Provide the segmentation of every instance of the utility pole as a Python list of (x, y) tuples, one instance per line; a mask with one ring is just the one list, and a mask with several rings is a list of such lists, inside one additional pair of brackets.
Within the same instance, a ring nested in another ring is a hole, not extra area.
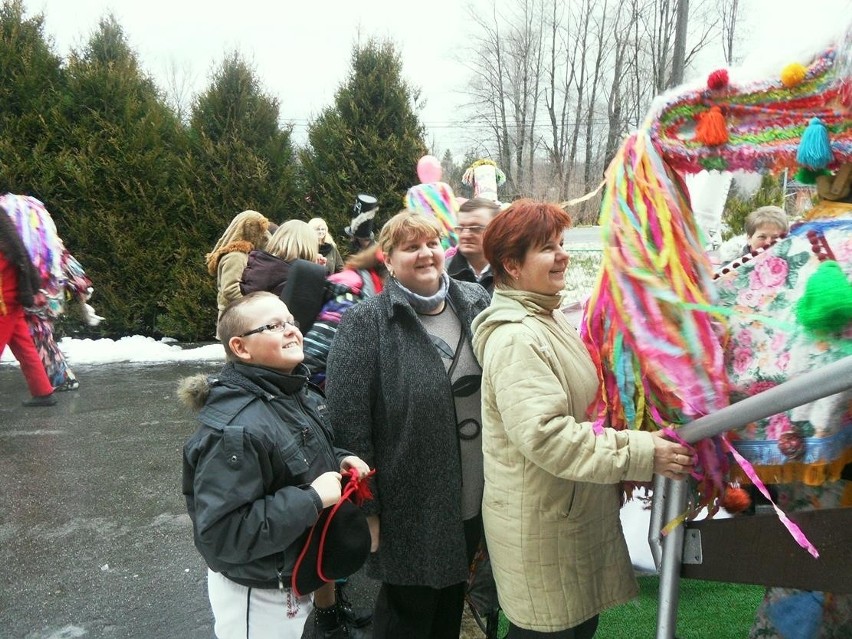
[(688, 10), (689, 4), (688, 0), (677, 0), (676, 28), (672, 64), (672, 70), (667, 89), (683, 83), (688, 17)]

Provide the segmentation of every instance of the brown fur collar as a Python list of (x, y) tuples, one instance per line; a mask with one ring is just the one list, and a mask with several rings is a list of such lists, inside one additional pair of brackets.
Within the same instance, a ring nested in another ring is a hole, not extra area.
[(247, 254), (254, 250), (254, 245), (250, 242), (243, 240), (237, 240), (222, 247), (215, 252), (208, 254), (206, 262), (209, 275), (216, 275), (219, 262), (223, 255), (234, 252), (242, 252)]

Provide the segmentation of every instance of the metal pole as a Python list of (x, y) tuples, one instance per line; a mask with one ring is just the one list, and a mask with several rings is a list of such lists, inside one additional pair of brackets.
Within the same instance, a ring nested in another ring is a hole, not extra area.
[[(777, 386), (724, 408), (712, 414), (700, 418), (678, 429), (678, 433), (686, 442), (693, 443), (741, 427), (749, 423), (834, 394), (852, 389), (852, 355), (815, 370), (808, 372)], [(676, 629), (680, 571), (682, 558), (684, 529), (682, 524), (669, 534), (662, 543), (662, 565), (657, 567), (660, 571), (659, 600), (656, 639), (674, 639)], [(662, 506), (657, 504), (658, 499), (665, 507), (666, 520), (670, 522), (684, 511), (686, 500), (686, 482), (665, 480), (663, 494), (658, 497), (656, 490), (659, 484), (655, 476), (651, 524), (649, 532), (652, 554), (654, 553), (654, 538), (659, 538), (662, 522), (655, 519), (655, 512), (661, 512)]]
[(852, 355), (787, 381), (777, 386), (724, 408), (710, 415), (704, 416), (678, 429), (678, 434), (686, 441), (691, 443), (720, 434), (729, 430), (741, 427), (756, 420), (770, 416), (852, 388)]
[[(663, 541), (662, 560), (662, 568), (659, 584), (659, 604), (657, 624), (657, 639), (671, 639), (675, 636), (679, 596), (679, 585), (684, 533), (684, 527), (680, 525), (670, 532)], [(672, 521), (683, 512), (686, 506), (687, 489), (686, 482), (665, 479), (666, 506), (665, 511), (666, 521)]]
[(653, 484), (652, 503), (650, 517), (648, 540), (655, 568), (659, 572), (661, 568), (662, 560), (662, 543), (660, 535), (663, 525), (665, 506), (667, 498), (666, 485), (666, 479), (661, 475), (655, 475), (653, 479)]

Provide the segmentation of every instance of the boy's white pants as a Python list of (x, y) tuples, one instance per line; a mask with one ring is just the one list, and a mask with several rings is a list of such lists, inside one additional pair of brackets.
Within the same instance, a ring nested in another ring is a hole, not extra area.
[(312, 609), (311, 595), (297, 597), (289, 590), (250, 588), (237, 584), (220, 574), (208, 569), (208, 594), (215, 621), (214, 631), (217, 639), (301, 639), (306, 620)]

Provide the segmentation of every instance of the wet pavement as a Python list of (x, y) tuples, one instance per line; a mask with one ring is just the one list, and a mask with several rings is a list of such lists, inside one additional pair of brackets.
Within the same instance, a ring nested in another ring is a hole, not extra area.
[[(176, 380), (195, 373), (217, 371), (220, 363), (170, 363), (153, 366), (107, 364), (74, 367), (81, 384), (78, 391), (57, 394), (57, 406), (25, 409), (20, 402), (29, 395), (18, 367), (0, 365), (0, 639), (140, 638), (212, 639), (212, 618), (206, 596), (206, 567), (193, 546), (191, 525), (180, 490), (182, 444), (195, 428), (193, 415), (179, 404), (175, 395)], [(348, 592), (356, 606), (370, 606), (377, 585), (362, 575), (355, 575)]]

